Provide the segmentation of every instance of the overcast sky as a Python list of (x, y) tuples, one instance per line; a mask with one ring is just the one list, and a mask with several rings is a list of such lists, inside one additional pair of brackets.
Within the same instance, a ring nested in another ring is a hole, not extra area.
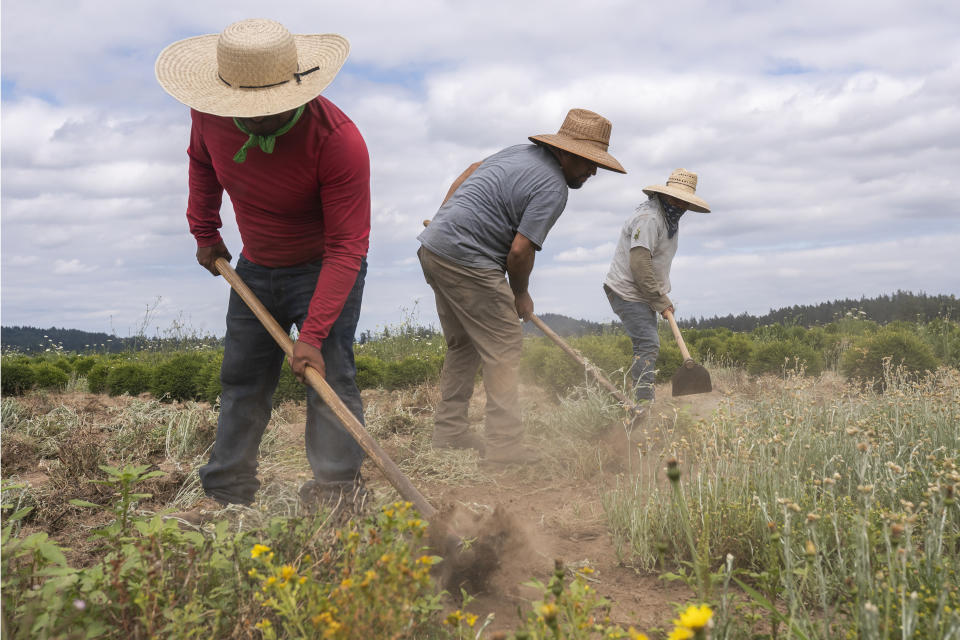
[[(614, 317), (600, 288), (621, 226), (652, 183), (663, 183), (672, 169), (683, 166), (700, 174), (698, 192), (714, 213), (683, 216), (671, 294), (680, 317), (767, 312), (770, 308), (895, 292), (960, 293), (960, 2), (674, 1), (439, 1), (289, 2), (2, 0), (2, 324), (154, 335), (180, 324), (202, 333), (223, 334), (228, 285), (197, 266), (185, 218), (189, 110), (164, 93), (154, 79), (154, 60), (163, 46), (188, 36), (219, 32), (230, 22), (251, 17), (275, 18), (295, 33), (340, 32), (352, 42), (349, 61), (325, 93), (358, 124), (371, 152), (373, 209), (369, 269), (359, 329), (378, 330), (406, 319), (436, 324), (434, 302), (415, 257), (422, 220), (432, 216), (452, 180), (470, 163), (535, 134), (556, 132), (569, 107), (594, 109), (614, 123), (610, 150), (629, 174), (601, 171), (576, 192), (537, 256), (530, 288), (537, 310), (605, 322)], [(225, 239), (236, 257), (241, 247), (229, 203), (225, 198)]]

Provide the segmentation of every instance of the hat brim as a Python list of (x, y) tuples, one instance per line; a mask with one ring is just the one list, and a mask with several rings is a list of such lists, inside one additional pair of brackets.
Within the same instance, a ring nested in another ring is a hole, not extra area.
[(623, 174), (627, 173), (620, 163), (610, 154), (594, 145), (587, 142), (577, 140), (556, 134), (545, 134), (528, 137), (533, 142), (539, 142), (560, 149), (587, 159), (608, 170)]
[(689, 205), (688, 209), (698, 212), (705, 213), (709, 213), (710, 209), (705, 201), (688, 192), (663, 185), (652, 185), (642, 190), (646, 195), (651, 196), (655, 193), (661, 193), (676, 198), (685, 202)]
[(349, 43), (345, 38), (337, 34), (294, 35), (301, 70), (318, 67), (317, 71), (302, 76), (299, 83), (292, 79), (284, 84), (263, 89), (242, 89), (229, 86), (218, 77), (217, 48), (218, 33), (181, 40), (166, 47), (157, 58), (155, 72), (158, 81), (165, 91), (182, 103), (200, 112), (229, 117), (251, 117), (271, 115), (294, 109), (318, 96), (332, 81), (343, 65), (349, 53)]

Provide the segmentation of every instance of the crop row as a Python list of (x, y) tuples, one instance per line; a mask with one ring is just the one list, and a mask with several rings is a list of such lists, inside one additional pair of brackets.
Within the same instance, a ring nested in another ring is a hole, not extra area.
[[(767, 325), (743, 334), (724, 329), (686, 330), (684, 336), (694, 358), (712, 363), (743, 369), (753, 375), (797, 370), (814, 376), (831, 369), (862, 381), (882, 381), (885, 359), (913, 374), (935, 369), (940, 365), (960, 368), (960, 324), (939, 318), (929, 323), (896, 323), (882, 327), (868, 321), (855, 320), (809, 329), (797, 326)], [(105, 355), (53, 354), (31, 357), (14, 354), (3, 356), (2, 393), (15, 395), (33, 388), (62, 389), (82, 378), (89, 392), (136, 395), (147, 392), (166, 400), (205, 400), (214, 404), (219, 396), (222, 350), (165, 353), (141, 352)], [(379, 338), (357, 346), (357, 383), (360, 388), (400, 389), (438, 379), (446, 350), (442, 338), (384, 332)], [(546, 338), (528, 338), (520, 361), (526, 379), (561, 395), (584, 381), (584, 369)], [(632, 351), (630, 339), (618, 329), (603, 334), (571, 338), (569, 342), (593, 363), (628, 386)], [(668, 330), (662, 328), (660, 356), (656, 364), (658, 381), (665, 381), (681, 365), (681, 354)], [(303, 400), (305, 391), (285, 365), (275, 400)]]

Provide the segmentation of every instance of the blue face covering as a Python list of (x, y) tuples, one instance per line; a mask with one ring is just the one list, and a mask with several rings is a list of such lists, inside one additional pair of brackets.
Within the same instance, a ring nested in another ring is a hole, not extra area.
[(667, 224), (668, 234), (668, 238), (672, 238), (678, 231), (679, 220), (686, 211), (684, 207), (678, 207), (668, 204), (664, 198), (658, 197), (659, 203), (662, 209)]

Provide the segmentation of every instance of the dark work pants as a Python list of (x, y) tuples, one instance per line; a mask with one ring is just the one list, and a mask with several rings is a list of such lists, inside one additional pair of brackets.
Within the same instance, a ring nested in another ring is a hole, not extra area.
[[(199, 470), (202, 486), (208, 495), (227, 502), (246, 504), (252, 502), (260, 483), (257, 477), (257, 457), (262, 436), (271, 416), (273, 395), (278, 382), (284, 357), (281, 349), (236, 292), (231, 291), (227, 315), (227, 327), (221, 377), (221, 406), (215, 442), (209, 462)], [(293, 324), (302, 329), (314, 292), (321, 265), (317, 262), (282, 268), (263, 267), (240, 257), (235, 270), (283, 328), (288, 331)], [(312, 388), (307, 389), (306, 454), (315, 478), (321, 482), (351, 481), (357, 476), (364, 456), (362, 450)], [(327, 382), (362, 424), (364, 420), (360, 394), (355, 382), (353, 343), (360, 310), (366, 267), (364, 260), (360, 272), (341, 312), (322, 345)]]

